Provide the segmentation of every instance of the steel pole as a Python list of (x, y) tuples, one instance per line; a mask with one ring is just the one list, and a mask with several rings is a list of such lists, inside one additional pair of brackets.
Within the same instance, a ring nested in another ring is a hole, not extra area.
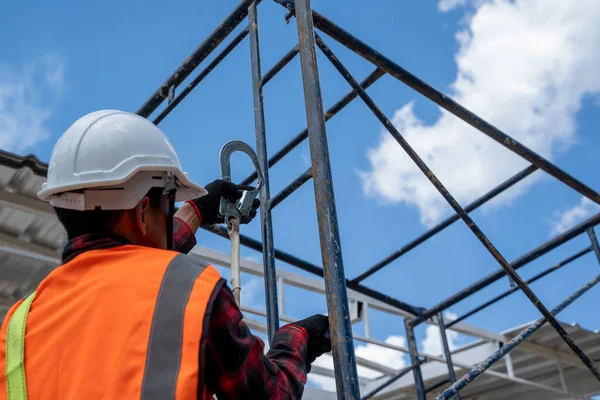
[[(453, 367), (452, 358), (447, 338), (446, 331), (445, 322), (442, 313), (438, 313), (437, 316), (438, 325), (440, 332), (441, 339), (444, 353), (444, 357), (448, 368), (448, 378), (450, 383), (454, 383), (456, 380), (455, 372)], [(456, 400), (460, 400), (460, 395), (456, 393), (455, 398)]]
[(315, 38), (310, 0), (298, 0), (296, 6), (296, 16), (304, 91), (308, 132), (314, 181), (316, 204), (323, 264), (328, 312), (329, 316), (337, 393), (338, 399), (355, 400), (360, 399), (360, 395), (349, 308), (336, 210), (333, 183), (326, 136), (325, 119), (322, 101), (315, 44)]
[(284, 68), (299, 52), (298, 46), (296, 45), (269, 70), (262, 77), (261, 82), (261, 86), (263, 87)]
[(269, 206), (271, 210), (288, 197), (298, 189), (305, 183), (312, 178), (312, 168), (309, 168), (297, 178), (289, 184), (271, 199)]
[(600, 248), (595, 232), (594, 227), (590, 227), (587, 231), (587, 233), (590, 239), (592, 248), (594, 252), (599, 263), (600, 263)]
[(426, 393), (428, 393), (440, 387), (449, 382), (448, 378), (445, 378), (425, 388)]
[(417, 400), (426, 400), (426, 395), (421, 369), (419, 363), (418, 352), (414, 330), (414, 328), (408, 319), (404, 320), (407, 342), (409, 349), (409, 353), (412, 365), (416, 367), (413, 368), (413, 374), (416, 388)]
[(174, 98), (168, 104), (153, 121), (156, 126), (169, 115), (172, 110), (176, 108), (181, 101), (200, 83), (216, 68), (249, 33), (247, 26), (232, 40), (230, 44), (225, 47), (222, 52), (217, 55), (209, 64), (209, 65), (200, 72), (197, 77), (192, 80), (184, 89), (181, 93)]
[(269, 206), (270, 200), (269, 177), (263, 97), (262, 85), (260, 51), (258, 28), (257, 1), (249, 6), (248, 14), (249, 22), (253, 94), (257, 157), (261, 168), (264, 182), (260, 192), (260, 200), (262, 205), (260, 209), (261, 217), (261, 227), (263, 250), (265, 296), (267, 317), (268, 337), (270, 343), (279, 325), (277, 290), (276, 271), (274, 253), (274, 242), (271, 210)]

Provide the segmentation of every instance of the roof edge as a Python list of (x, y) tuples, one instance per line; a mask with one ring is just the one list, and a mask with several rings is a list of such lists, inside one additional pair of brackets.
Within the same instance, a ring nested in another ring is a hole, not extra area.
[(22, 156), (6, 151), (0, 149), (0, 165), (8, 167), (15, 169), (20, 169), (24, 167), (28, 167), (37, 175), (41, 177), (46, 177), (48, 169), (48, 164), (41, 161), (39, 159), (36, 155), (30, 154)]

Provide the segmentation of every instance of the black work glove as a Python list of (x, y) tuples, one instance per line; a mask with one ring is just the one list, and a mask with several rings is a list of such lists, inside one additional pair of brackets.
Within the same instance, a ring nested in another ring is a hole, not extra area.
[[(223, 216), (219, 216), (220, 201), (222, 197), (233, 203), (241, 197), (244, 190), (253, 190), (255, 187), (238, 185), (224, 180), (216, 180), (204, 186), (208, 194), (196, 199), (185, 201), (193, 205), (203, 225), (211, 225), (224, 222)], [(256, 215), (261, 202), (257, 197), (253, 203), (250, 211), (249, 216), (243, 216), (240, 222), (247, 225)]]
[(306, 359), (306, 370), (308, 374), (311, 369), (311, 364), (319, 357), (323, 354), (331, 351), (331, 342), (328, 316), (317, 314), (302, 320), (298, 321), (293, 324), (304, 328), (308, 334), (308, 339)]

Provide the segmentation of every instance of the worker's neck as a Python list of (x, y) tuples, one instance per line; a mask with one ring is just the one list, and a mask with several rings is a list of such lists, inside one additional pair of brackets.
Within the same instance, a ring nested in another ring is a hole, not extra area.
[(124, 215), (112, 228), (111, 233), (124, 239), (130, 244), (149, 247), (154, 247), (148, 239), (148, 235), (146, 234), (147, 226), (141, 226), (136, 222), (135, 218), (131, 218), (131, 216)]

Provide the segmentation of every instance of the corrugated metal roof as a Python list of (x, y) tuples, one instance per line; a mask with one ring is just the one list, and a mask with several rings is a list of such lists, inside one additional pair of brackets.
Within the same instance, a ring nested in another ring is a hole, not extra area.
[[(0, 245), (58, 259), (64, 240), (64, 231), (50, 206), (38, 199), (36, 195), (45, 179), (48, 166), (32, 155), (22, 157), (0, 150)], [(23, 253), (10, 252), (0, 246), (0, 298), (0, 321), (8, 309), (15, 301), (31, 292), (52, 269), (55, 264), (44, 260), (25, 257)]]
[[(551, 326), (545, 325), (529, 338), (526, 342), (540, 345), (556, 354), (556, 359), (544, 358), (518, 347), (510, 353), (515, 376), (520, 379), (562, 390), (562, 383), (559, 371), (558, 359), (566, 354), (569, 359), (563, 359), (560, 363), (568, 390), (573, 393), (600, 393), (600, 384), (590, 372), (578, 359), (573, 359), (573, 355), (568, 347)], [(574, 396), (552, 392), (521, 382), (501, 378), (484, 373), (461, 391), (461, 399), (494, 400), (504, 399), (519, 400), (523, 399), (535, 400), (570, 399)], [(598, 331), (592, 332), (577, 325), (563, 324), (564, 328), (589, 357), (600, 362), (600, 336)], [(458, 364), (477, 365), (499, 347), (491, 343), (479, 342), (479, 344), (466, 346), (467, 350), (455, 352), (452, 360)], [(414, 377), (409, 373), (385, 390), (377, 399), (386, 400), (405, 398), (415, 398)], [(430, 362), (421, 367), (426, 387), (430, 386), (447, 377), (447, 365), (437, 362)], [(503, 374), (508, 374), (505, 360), (501, 360), (490, 369)], [(528, 324), (502, 332), (509, 338), (514, 337)], [(447, 383), (428, 394), (427, 399), (433, 399), (450, 385)], [(367, 389), (376, 387), (389, 378), (383, 378), (370, 384)], [(457, 369), (456, 378), (461, 377), (468, 369)]]

